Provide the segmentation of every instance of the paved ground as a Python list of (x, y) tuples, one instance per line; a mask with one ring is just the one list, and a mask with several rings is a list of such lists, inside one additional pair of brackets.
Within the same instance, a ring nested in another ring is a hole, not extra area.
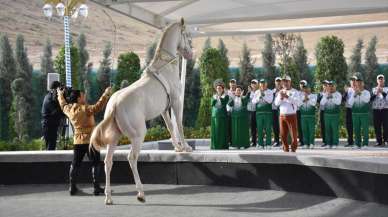
[(125, 185), (113, 186), (113, 198), (115, 205), (111, 206), (104, 206), (104, 196), (91, 196), (92, 189), (88, 186), (82, 186), (84, 193), (79, 196), (70, 197), (66, 191), (66, 185), (16, 185), (14, 186), (0, 186), (0, 217), (60, 217), (75, 217), (82, 216), (97, 217), (101, 216), (107, 217), (136, 216), (169, 217), (177, 216), (182, 217), (216, 217), (256, 216), (316, 217), (329, 217), (333, 216), (348, 217), (386, 217), (388, 213), (388, 207), (380, 204), (357, 201), (346, 199), (316, 196), (297, 193), (291, 193), (279, 191), (229, 187), (207, 186), (146, 185), (147, 203), (143, 204), (136, 201), (134, 187), (133, 185)]

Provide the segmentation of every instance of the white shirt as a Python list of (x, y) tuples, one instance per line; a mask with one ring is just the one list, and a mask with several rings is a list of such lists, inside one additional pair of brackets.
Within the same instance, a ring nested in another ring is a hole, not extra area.
[(278, 106), (279, 106), (280, 114), (281, 115), (285, 115), (296, 114), (297, 109), (299, 102), (299, 95), (297, 90), (292, 88), (293, 89), (287, 90), (287, 92), (288, 98), (285, 98), (281, 99), (281, 95), (279, 93), (275, 99), (275, 105)]
[(271, 104), (273, 101), (273, 94), (272, 90), (268, 89), (267, 89), (263, 91), (259, 90), (258, 89), (255, 93), (255, 95), (252, 101), (252, 103), (257, 104)]
[(254, 111), (256, 110), (255, 105), (256, 104), (252, 102), (252, 101), (255, 96), (255, 92), (251, 91), (249, 95), (248, 103), (247, 108), (248, 111)]
[(233, 100), (234, 102), (233, 108), (236, 110), (239, 110), (241, 108), (242, 104), (242, 102), (241, 97), (237, 96), (235, 96)]
[(299, 107), (307, 107), (316, 106), (317, 102), (317, 94), (311, 93), (307, 96), (308, 100), (305, 102), (303, 102), (303, 101), (305, 97), (305, 93), (303, 92), (301, 92), (300, 98)]
[[(230, 98), (232, 101), (235, 97), (235, 91), (229, 90), (228, 89), (227, 94)], [(232, 107), (231, 107), (228, 105), (226, 106), (227, 112), (231, 112), (232, 111)]]
[(349, 99), (353, 97), (354, 93), (354, 89), (350, 87), (349, 86), (347, 93), (347, 95), (345, 103), (346, 108), (352, 108), (352, 105), (349, 104)]
[(341, 94), (337, 91), (331, 94), (333, 98), (328, 99), (329, 95), (328, 93), (324, 93), (322, 98), (320, 102), (320, 106), (324, 108), (326, 105), (329, 109), (332, 106), (337, 106), (341, 104), (342, 98)]
[(370, 99), (371, 96), (369, 91), (365, 90), (363, 90), (362, 92), (361, 90), (361, 95), (360, 95), (356, 97), (351, 97), (349, 100), (349, 104), (353, 106), (356, 102), (356, 106), (358, 104), (365, 104), (369, 103)]
[[(274, 99), (276, 98), (279, 92), (275, 87), (272, 91), (273, 95), (274, 95)], [(272, 110), (277, 110), (278, 108), (279, 107), (275, 105), (275, 100), (274, 100), (272, 104)]]

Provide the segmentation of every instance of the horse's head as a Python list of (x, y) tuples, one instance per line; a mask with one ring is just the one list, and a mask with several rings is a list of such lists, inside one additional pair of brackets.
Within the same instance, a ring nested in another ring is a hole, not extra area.
[(186, 59), (191, 59), (193, 58), (192, 43), (191, 35), (186, 31), (186, 28), (185, 23), (183, 18), (181, 18), (180, 26), (181, 34), (180, 40), (178, 44), (178, 48), (177, 49), (180, 55), (181, 55)]

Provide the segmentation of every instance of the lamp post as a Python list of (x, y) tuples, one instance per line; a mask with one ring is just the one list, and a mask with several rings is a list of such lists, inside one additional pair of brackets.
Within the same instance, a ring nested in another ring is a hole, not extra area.
[(88, 13), (88, 8), (86, 4), (85, 5), (86, 0), (44, 0), (45, 5), (43, 7), (43, 12), (46, 17), (51, 18), (53, 15), (53, 5), (55, 5), (56, 11), (58, 16), (63, 17), (64, 25), (64, 31), (65, 53), (65, 69), (66, 87), (72, 87), (71, 66), (71, 61), (70, 46), (71, 42), (70, 33), (70, 17), (74, 18), (74, 19), (78, 17), (78, 15), (85, 17), (87, 17)]

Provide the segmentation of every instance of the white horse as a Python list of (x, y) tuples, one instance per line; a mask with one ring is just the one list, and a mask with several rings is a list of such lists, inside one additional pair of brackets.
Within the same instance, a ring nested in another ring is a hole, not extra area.
[[(99, 151), (103, 147), (107, 146), (107, 151), (105, 159), (106, 186), (105, 191), (105, 205), (113, 204), (111, 196), (110, 176), (112, 165), (113, 153), (120, 138), (123, 134), (131, 139), (132, 147), (128, 159), (134, 178), (138, 193), (136, 198), (141, 202), (145, 202), (145, 197), (142, 184), (137, 169), (137, 162), (143, 141), (147, 131), (145, 122), (158, 116), (161, 114), (171, 135), (172, 141), (176, 152), (192, 152), (191, 147), (185, 142), (183, 131), (181, 109), (183, 105), (180, 96), (182, 89), (180, 82), (179, 74), (178, 53), (187, 59), (192, 59), (192, 50), (188, 35), (185, 29), (184, 21), (182, 18), (181, 22), (177, 22), (170, 25), (166, 28), (159, 42), (153, 59), (150, 64), (143, 73), (140, 79), (128, 87), (114, 93), (110, 99), (107, 105), (103, 121), (95, 127), (89, 144)], [(176, 119), (178, 131), (176, 134), (179, 141), (177, 141), (173, 131), (173, 124), (170, 117), (169, 108), (174, 112)]]

